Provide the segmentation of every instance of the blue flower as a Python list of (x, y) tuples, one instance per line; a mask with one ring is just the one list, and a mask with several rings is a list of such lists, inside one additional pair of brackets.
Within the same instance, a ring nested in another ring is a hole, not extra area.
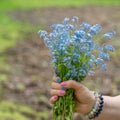
[[(94, 37), (95, 35), (99, 34), (102, 29), (102, 27), (98, 24), (96, 24), (92, 26), (89, 24), (85, 22), (84, 22), (79, 25), (78, 24), (78, 17), (75, 16), (71, 19), (66, 17), (62, 22), (61, 24), (54, 24), (50, 26), (50, 27), (52, 31), (48, 34), (46, 31), (42, 30), (41, 30), (38, 32), (41, 38), (45, 39), (44, 40), (45, 45), (49, 48), (52, 60), (53, 65), (55, 69), (56, 74), (63, 77), (65, 76), (67, 80), (68, 79), (75, 79), (79, 81), (81, 81), (88, 73), (88, 75), (92, 75), (94, 72), (93, 70), (96, 68), (100, 68), (96, 66), (100, 66), (101, 70), (106, 70), (107, 68), (106, 63), (105, 65), (105, 60), (109, 60), (110, 59), (109, 52), (113, 52), (115, 50), (113, 46), (105, 44), (101, 45), (101, 46), (95, 42)], [(105, 33), (103, 36), (103, 38), (112, 38), (115, 34), (115, 32), (108, 32), (110, 33)], [(63, 67), (63, 70), (61, 71), (60, 72), (58, 66), (61, 65), (65, 66), (67, 70)], [(67, 73), (62, 73), (65, 72)]]
[(90, 27), (90, 33), (91, 35), (95, 35), (99, 33), (101, 30), (102, 28), (99, 24), (95, 24), (97, 25), (92, 25), (94, 26)]
[(78, 22), (79, 18), (76, 16), (75, 15), (72, 19), (73, 22)]
[(45, 37), (47, 34), (47, 32), (43, 30), (39, 30), (41, 31), (38, 31), (38, 35), (39, 34), (41, 38), (45, 38)]
[(63, 25), (66, 25), (70, 19), (66, 17), (62, 22)]
[(101, 51), (99, 53), (99, 57), (105, 59), (105, 60), (109, 60), (110, 59), (109, 54)]
[(115, 50), (115, 48), (113, 46), (109, 45), (104, 45), (103, 48), (104, 50), (114, 52)]
[(85, 29), (89, 30), (91, 26), (91, 25), (85, 22), (83, 22), (82, 25), (83, 25)]
[(105, 70), (103, 71), (107, 70), (107, 68), (106, 64), (102, 64), (101, 66), (101, 70)]
[(110, 32), (103, 34), (103, 37), (105, 37), (110, 39), (117, 33), (114, 31), (112, 32)]

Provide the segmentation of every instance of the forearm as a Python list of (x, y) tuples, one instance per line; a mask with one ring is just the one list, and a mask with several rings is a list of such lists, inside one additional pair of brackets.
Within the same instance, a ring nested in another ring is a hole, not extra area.
[(101, 113), (98, 118), (95, 119), (97, 120), (119, 120), (120, 118), (120, 96), (114, 97), (112, 97), (104, 96), (104, 103), (105, 101), (103, 111)]

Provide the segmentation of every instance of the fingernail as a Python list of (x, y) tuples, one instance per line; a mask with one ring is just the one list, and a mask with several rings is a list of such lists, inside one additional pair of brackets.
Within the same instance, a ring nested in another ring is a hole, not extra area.
[(61, 81), (61, 79), (59, 78), (55, 81), (58, 83), (62, 82)]
[(61, 84), (62, 86), (66, 86), (68, 84), (66, 82), (62, 82)]
[(61, 95), (65, 94), (65, 91), (61, 90), (60, 93), (61, 94), (63, 94)]
[(57, 98), (57, 96), (54, 96), (55, 101)]
[(61, 89), (65, 91), (67, 89), (65, 87), (61, 87), (63, 88)]

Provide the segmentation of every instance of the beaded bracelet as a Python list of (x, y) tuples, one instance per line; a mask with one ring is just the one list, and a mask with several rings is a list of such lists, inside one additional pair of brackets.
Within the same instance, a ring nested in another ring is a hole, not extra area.
[(94, 92), (95, 97), (96, 101), (96, 102), (93, 107), (92, 110), (85, 116), (90, 120), (91, 120), (97, 117), (98, 117), (102, 110), (104, 105), (104, 100), (101, 94), (99, 94), (96, 92)]

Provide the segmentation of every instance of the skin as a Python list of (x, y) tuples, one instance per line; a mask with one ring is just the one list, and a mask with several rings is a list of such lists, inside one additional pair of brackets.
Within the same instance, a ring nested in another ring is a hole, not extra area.
[[(63, 87), (67, 89), (72, 88), (75, 90), (74, 92), (75, 106), (74, 111), (78, 113), (80, 113), (84, 115), (85, 115), (90, 112), (96, 101), (93, 92), (91, 92), (88, 88), (81, 84), (75, 81), (71, 80), (65, 82), (59, 83), (56, 82), (58, 78), (54, 76), (53, 81), (51, 85), (51, 89), (50, 93), (51, 95), (50, 102), (53, 104), (58, 100), (59, 96), (64, 96), (66, 93), (66, 91), (61, 89), (63, 88)], [(103, 110), (99, 116), (98, 116), (96, 120), (108, 120), (106, 119), (113, 120), (119, 120), (120, 118), (120, 112), (119, 114), (120, 108), (120, 96), (113, 97), (107, 96), (103, 96), (104, 100), (104, 106)]]

